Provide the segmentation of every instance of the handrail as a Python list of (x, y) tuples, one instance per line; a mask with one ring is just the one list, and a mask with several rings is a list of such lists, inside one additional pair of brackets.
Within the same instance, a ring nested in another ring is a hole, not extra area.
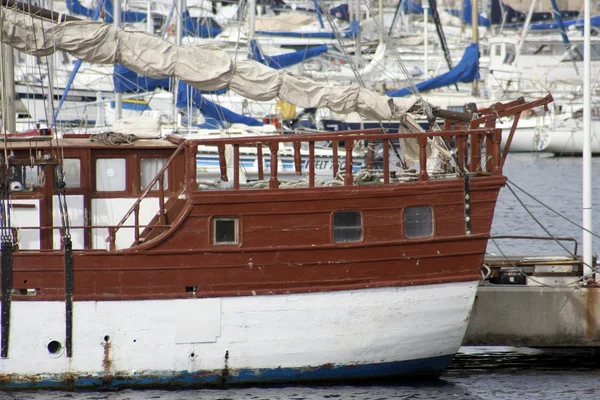
[(235, 137), (227, 138), (226, 142), (221, 138), (194, 138), (184, 139), (188, 144), (202, 146), (200, 145), (214, 146), (227, 144), (232, 145), (237, 144), (243, 146), (254, 146), (258, 144), (277, 143), (286, 143), (318, 141), (332, 141), (351, 140), (355, 141), (368, 140), (400, 139), (413, 138), (417, 139), (421, 137), (443, 137), (449, 135), (463, 136), (491, 134), (495, 131), (501, 132), (501, 128), (489, 128), (485, 127), (461, 131), (419, 132), (388, 133), (385, 129), (378, 128), (359, 130), (361, 131), (329, 131), (321, 133), (300, 133), (292, 135), (264, 136), (253, 136)]
[(572, 254), (576, 256), (578, 248), (578, 243), (576, 239), (572, 237), (554, 237), (538, 236), (516, 235), (500, 235), (496, 236), (490, 236), (491, 239), (522, 239), (535, 240), (558, 241), (566, 241), (574, 243), (574, 249)]
[[(344, 171), (337, 171), (338, 161), (347, 166), (354, 166), (353, 144), (359, 141), (384, 142), (383, 150), (382, 171), (377, 170), (377, 174), (383, 173), (380, 177), (384, 184), (392, 183), (392, 175), (396, 171), (390, 171), (389, 164), (391, 155), (387, 148), (395, 139), (416, 138), (419, 147), (415, 148), (419, 170), (414, 177), (420, 181), (426, 181), (430, 179), (428, 168), (428, 147), (432, 137), (442, 137), (446, 143), (451, 143), (450, 137), (455, 137), (456, 147), (459, 156), (456, 160), (456, 169), (450, 167), (446, 172), (453, 172), (461, 175), (466, 173), (483, 174), (498, 176), (502, 175), (500, 148), (502, 130), (499, 128), (487, 127), (479, 129), (456, 130), (437, 132), (388, 133), (380, 129), (312, 134), (301, 134), (277, 136), (259, 136), (226, 138), (181, 138), (171, 137), (171, 141), (177, 143), (187, 142), (191, 149), (206, 146), (218, 149), (218, 169), (212, 172), (219, 176), (221, 182), (233, 181), (225, 188), (236, 190), (241, 189), (239, 169), (241, 164), (239, 146), (256, 147), (257, 160), (262, 154), (259, 150), (264, 147), (270, 150), (270, 165), (268, 178), (261, 174), (262, 169), (258, 168), (259, 180), (268, 179), (268, 189), (276, 189), (280, 187), (278, 161), (281, 157), (279, 148), (282, 143), (292, 145), (295, 176), (299, 171), (301, 144), (308, 144), (308, 178), (307, 183), (309, 187), (315, 187), (315, 154), (314, 143), (318, 141), (328, 141), (332, 143), (332, 165), (330, 177), (334, 179), (340, 179), (343, 186), (353, 186), (355, 178), (351, 167), (342, 167)], [(234, 150), (232, 164), (234, 176), (227, 176), (228, 166), (224, 155), (226, 146), (232, 146)], [(186, 165), (195, 168), (196, 152), (190, 151), (187, 155), (188, 159)], [(338, 157), (335, 146), (344, 141), (345, 155)], [(193, 182), (188, 182), (189, 192), (199, 189)], [(486, 149), (484, 154), (479, 150), (485, 138)], [(481, 165), (481, 160), (485, 160), (485, 165)], [(190, 170), (190, 175), (197, 176)], [(267, 187), (259, 185), (258, 189)], [(370, 168), (369, 173), (375, 172)], [(257, 167), (262, 167), (262, 162)]]
[[(114, 234), (116, 235), (117, 232), (136, 209), (140, 210), (139, 209), (139, 205), (151, 190), (154, 185), (160, 180), (167, 169), (175, 158), (185, 147), (185, 142), (181, 142), (177, 148), (161, 169), (146, 188), (140, 196), (120, 221), (115, 227)], [(164, 197), (163, 189), (163, 185), (161, 183), (159, 190), (161, 197)], [(160, 211), (158, 212), (163, 213), (164, 203)], [(109, 239), (107, 237), (107, 242)]]

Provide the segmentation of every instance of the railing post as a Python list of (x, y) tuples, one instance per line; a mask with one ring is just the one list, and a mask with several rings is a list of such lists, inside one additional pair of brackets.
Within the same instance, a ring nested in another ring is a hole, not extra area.
[(333, 169), (333, 178), (336, 178), (337, 175), (339, 170), (338, 149), (339, 143), (336, 139), (332, 141), (332, 145)]
[(17, 251), (19, 250), (18, 233), (17, 228), (13, 228), (15, 227), (11, 228), (12, 235), (13, 251)]
[[(486, 146), (486, 151), (485, 158), (486, 156), (485, 165), (485, 171), (491, 174), (493, 167), (493, 163), (492, 158), (494, 155), (493, 132), (488, 129), (485, 134)], [(490, 121), (486, 122), (485, 127), (494, 129), (497, 121), (495, 120)]]
[(270, 172), (269, 189), (277, 189), (279, 186), (278, 178), (277, 174), (278, 170), (278, 149), (279, 147), (277, 142), (270, 142)]
[(455, 140), (457, 151), (457, 164), (460, 172), (464, 171), (466, 164), (468, 167), (468, 163), (465, 163), (466, 149), (466, 137), (463, 135), (457, 135), (455, 136)]
[(108, 238), (109, 244), (109, 250), (112, 251), (116, 251), (116, 243), (115, 245), (116, 237), (115, 228), (113, 227), (108, 227), (109, 234)]
[(240, 186), (240, 172), (239, 174), (240, 167), (239, 162), (240, 164), (239, 145), (240, 144), (234, 144), (233, 147), (233, 176), (234, 180), (233, 184), (233, 188), (237, 190)]
[(384, 183), (388, 184), (390, 180), (389, 161), (389, 140), (384, 138), (383, 143), (383, 171)]
[(373, 171), (374, 165), (374, 151), (373, 146), (374, 148), (374, 142), (372, 145), (368, 140), (364, 140), (367, 146), (367, 170), (369, 171)]
[(301, 154), (300, 150), (301, 144), (298, 140), (293, 142), (294, 154), (294, 159), (295, 171), (296, 175), (300, 175), (302, 174), (301, 167), (302, 167), (301, 162)]
[(187, 182), (188, 180), (188, 188), (190, 191), (194, 191), (198, 189), (197, 176), (197, 158), (198, 145), (188, 146), (189, 151), (187, 155), (188, 171)]
[(221, 177), (221, 181), (226, 182), (228, 181), (227, 172), (227, 168), (225, 156), (225, 145), (221, 144), (218, 147), (219, 161)]
[(257, 147), (257, 157), (258, 179), (260, 180), (264, 180), (264, 174), (263, 157), (263, 153), (262, 144), (258, 142)]
[(497, 131), (493, 131), (492, 135), (493, 157), (492, 155), (493, 163), (491, 173), (496, 176), (498, 175), (502, 175), (502, 166), (503, 160), (501, 156), (501, 143), (502, 133)]
[(135, 203), (134, 214), (134, 225), (135, 229), (134, 230), (134, 237), (135, 243), (139, 243), (139, 203)]
[(426, 134), (419, 135), (419, 157), (420, 165), (419, 180), (424, 181), (428, 181), (427, 164), (427, 156), (426, 147), (428, 143), (428, 138)]
[(354, 141), (352, 140), (345, 140), (345, 149), (346, 153), (345, 158), (345, 170), (344, 185), (352, 185), (354, 180), (353, 181), (352, 169), (353, 165), (352, 156), (352, 152)]
[(482, 135), (478, 133), (471, 136), (471, 161), (470, 166), (472, 172), (478, 172), (481, 168), (481, 151)]
[[(163, 190), (164, 175), (161, 175), (158, 180), (159, 188), (159, 223), (163, 225), (167, 224), (166, 223), (165, 203), (164, 198), (164, 188)], [(138, 206), (139, 208), (139, 204), (138, 202)]]
[(310, 140), (309, 145), (309, 187), (314, 187), (315, 185), (315, 142)]

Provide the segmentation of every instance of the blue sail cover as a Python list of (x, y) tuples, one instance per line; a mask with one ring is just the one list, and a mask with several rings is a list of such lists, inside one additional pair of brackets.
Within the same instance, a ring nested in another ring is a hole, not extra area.
[(295, 52), (272, 56), (269, 56), (263, 53), (257, 41), (252, 39), (249, 44), (252, 58), (256, 61), (275, 69), (280, 69), (300, 63), (306, 60), (317, 56), (327, 51), (328, 49), (326, 45), (324, 45), (308, 48), (304, 50), (299, 50)]
[(213, 20), (208, 18), (203, 18), (199, 19), (191, 17), (188, 10), (183, 13), (184, 27), (183, 26), (184, 33), (183, 31), (184, 36), (196, 37), (203, 38), (213, 38), (220, 34), (222, 31), (221, 27)]
[[(460, 17), (462, 22), (468, 25), (472, 25), (472, 6), (470, 0), (463, 0), (463, 6), (462, 11), (460, 10), (446, 9), (446, 11), (455, 16)], [(478, 13), (478, 26), (489, 27), (491, 26), (491, 21), (487, 18)]]
[(114, 64), (113, 81), (116, 93), (134, 93), (152, 91), (158, 88), (161, 88), (166, 90), (170, 90), (172, 86), (170, 78), (155, 79), (140, 75), (121, 64)]
[(239, 123), (251, 126), (264, 126), (263, 122), (262, 122), (250, 117), (238, 114), (211, 101), (203, 97), (201, 91), (188, 85), (182, 81), (179, 81), (176, 107), (187, 107), (190, 100), (192, 107), (198, 108), (203, 115), (214, 119), (218, 121), (223, 121), (233, 123)]
[[(477, 43), (472, 43), (465, 51), (461, 60), (456, 66), (449, 71), (441, 75), (420, 83), (416, 85), (417, 89), (422, 92), (451, 85), (460, 82), (466, 83), (471, 82), (480, 77), (479, 70), (479, 52)], [(412, 94), (408, 89), (403, 88), (395, 91), (384, 93), (388, 96), (393, 97), (400, 97)]]
[[(269, 36), (289, 37), (310, 38), (335, 39), (336, 37), (334, 32), (303, 32), (281, 31), (256, 31), (256, 34), (259, 34)], [(359, 34), (360, 26), (358, 21), (351, 21), (349, 27), (343, 31), (342, 38), (355, 38)]]
[[(491, 24), (498, 25), (505, 21), (504, 27), (512, 29), (522, 27), (527, 18), (527, 14), (516, 10), (504, 3), (500, 4), (502, 0), (491, 0)], [(543, 21), (550, 21), (554, 19), (554, 16), (552, 12), (534, 12), (531, 17), (531, 23), (539, 23)], [(579, 14), (579, 10), (565, 10), (560, 12), (561, 17), (565, 19), (571, 19), (576, 18)]]
[(349, 7), (348, 4), (341, 4), (330, 9), (330, 14), (335, 17), (342, 20), (346, 21), (350, 21)]
[[(95, 10), (84, 7), (79, 0), (66, 0), (66, 4), (67, 8), (71, 13), (85, 16), (92, 17)], [(146, 13), (131, 11), (124, 11), (123, 9), (121, 20), (122, 23), (145, 22), (147, 17)], [(108, 23), (113, 23), (114, 7), (112, 0), (106, 0), (104, 9), (106, 13), (104, 19)]]
[(401, 6), (401, 10), (406, 14), (422, 14), (424, 13), (422, 5), (418, 3), (416, 3), (412, 0), (399, 0), (402, 1)]
[[(191, 17), (188, 10), (183, 13), (184, 25), (184, 36), (188, 36), (206, 38), (213, 38), (222, 32), (221, 28), (213, 19), (197, 19)], [(66, 0), (67, 9), (73, 14), (85, 16), (92, 18), (95, 10), (87, 8), (81, 4), (80, 0)], [(128, 11), (122, 11), (122, 16), (121, 21), (124, 23), (145, 22), (147, 18), (146, 12)], [(104, 19), (108, 23), (114, 23), (114, 6), (111, 0), (106, 0), (104, 9), (106, 13)]]
[[(557, 22), (553, 22), (549, 23), (541, 23), (529, 25), (531, 30), (540, 30), (559, 29), (561, 25)], [(583, 28), (584, 23), (584, 19), (575, 19), (563, 21), (564, 29), (572, 26), (578, 28)], [(600, 16), (595, 16), (590, 18), (590, 26), (596, 27), (600, 26)]]

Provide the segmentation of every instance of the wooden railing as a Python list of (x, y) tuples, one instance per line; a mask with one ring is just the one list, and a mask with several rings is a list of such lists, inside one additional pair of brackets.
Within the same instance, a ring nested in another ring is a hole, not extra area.
[(140, 205), (143, 200), (158, 182), (159, 216), (159, 224), (165, 224), (165, 214), (164, 183), (164, 175), (173, 161), (181, 151), (185, 148), (185, 144), (181, 143), (146, 188), (140, 196), (125, 214), (118, 224), (109, 228), (109, 237), (105, 240), (110, 243), (112, 248), (114, 245), (117, 232), (124, 224), (126, 220), (134, 213), (134, 237), (136, 244), (139, 240), (139, 215)]
[[(309, 187), (315, 187), (315, 143), (325, 141), (331, 142), (330, 156), (333, 163), (331, 179), (339, 175), (339, 143), (343, 142), (345, 150), (345, 166), (352, 166), (355, 161), (352, 149), (357, 141), (364, 141), (370, 143), (381, 142), (383, 146), (382, 170), (373, 171), (373, 162), (374, 154), (372, 148), (367, 151), (365, 164), (367, 171), (380, 173), (383, 183), (390, 183), (390, 142), (400, 139), (416, 139), (419, 146), (419, 162), (418, 181), (427, 181), (430, 177), (427, 168), (427, 148), (429, 141), (436, 137), (443, 138), (445, 143), (453, 143), (456, 154), (454, 172), (461, 173), (478, 173), (496, 175), (502, 175), (501, 160), (501, 129), (489, 128), (457, 131), (406, 133), (387, 133), (379, 129), (311, 134), (300, 133), (291, 135), (260, 137), (206, 139), (180, 139), (189, 146), (187, 166), (195, 168), (197, 146), (213, 146), (218, 149), (220, 174), (221, 181), (230, 182), (233, 189), (240, 189), (240, 148), (255, 147), (257, 174), (259, 180), (265, 179), (265, 172), (263, 167), (264, 149), (268, 149), (270, 156), (270, 172), (268, 178), (268, 189), (279, 189), (279, 178), (278, 161), (280, 144), (290, 144), (293, 150), (294, 170), (297, 175), (303, 174), (301, 149), (303, 144), (308, 148), (308, 169), (306, 173)], [(233, 176), (228, 176), (225, 152), (226, 145), (233, 146)], [(353, 168), (346, 167), (343, 173), (343, 185), (354, 185)], [(197, 189), (196, 181), (188, 180), (189, 190)], [(481, 146), (485, 142), (485, 154), (481, 154)], [(482, 157), (487, 161), (483, 164)]]

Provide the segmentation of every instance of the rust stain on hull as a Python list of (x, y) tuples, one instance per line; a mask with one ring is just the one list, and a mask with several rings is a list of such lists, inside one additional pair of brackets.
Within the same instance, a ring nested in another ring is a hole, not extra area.
[(598, 331), (597, 308), (598, 296), (598, 292), (600, 288), (588, 288), (586, 295), (586, 300), (585, 321), (586, 325), (585, 332), (586, 337), (592, 339), (596, 338)]
[(111, 349), (110, 336), (106, 335), (102, 344), (104, 353), (103, 358), (102, 365), (104, 373), (103, 382), (105, 384), (109, 383), (111, 379), (111, 364), (110, 353)]

